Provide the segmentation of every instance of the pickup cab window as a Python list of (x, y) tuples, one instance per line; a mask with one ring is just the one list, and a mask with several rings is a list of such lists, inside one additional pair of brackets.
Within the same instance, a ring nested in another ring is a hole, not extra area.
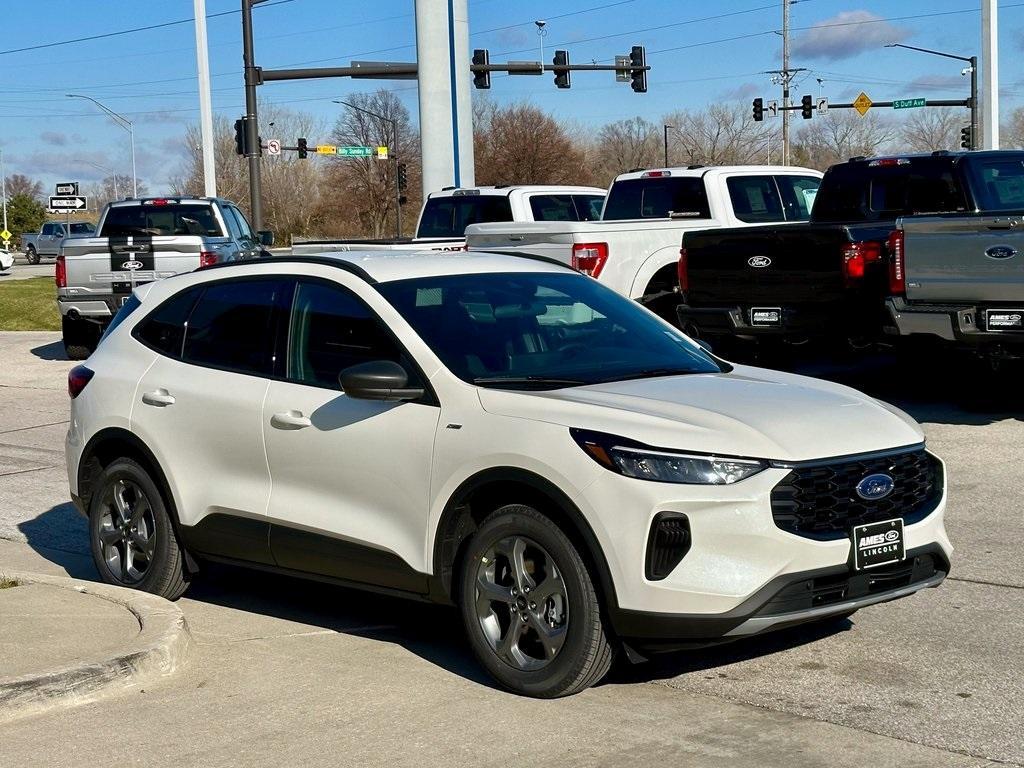
[(773, 176), (740, 176), (727, 178), (727, 185), (734, 213), (740, 221), (751, 223), (777, 222), (785, 219), (783, 204)]
[(539, 194), (530, 197), (530, 207), (535, 221), (586, 221), (599, 220), (604, 199), (603, 195), (569, 194)]
[(91, 234), (95, 232), (95, 228), (93, 224), (86, 222), (77, 222), (71, 224), (70, 230), (72, 235), (78, 235)]
[(469, 224), (513, 221), (510, 201), (506, 195), (490, 195), (468, 194), (429, 198), (424, 206), (417, 235), (420, 238), (450, 238), (455, 239), (464, 237), (466, 228)]
[(972, 158), (968, 165), (979, 208), (984, 211), (1024, 211), (1024, 155), (1014, 156), (988, 159)]
[(169, 203), (162, 205), (138, 205), (116, 206), (109, 208), (100, 233), (100, 237), (139, 235), (164, 236), (169, 235), (193, 235), (219, 237), (224, 235), (210, 205)]
[(672, 214), (678, 217), (690, 219), (711, 218), (703, 177), (652, 177), (617, 181), (612, 185), (603, 215), (603, 220), (620, 220), (654, 218), (667, 218)]

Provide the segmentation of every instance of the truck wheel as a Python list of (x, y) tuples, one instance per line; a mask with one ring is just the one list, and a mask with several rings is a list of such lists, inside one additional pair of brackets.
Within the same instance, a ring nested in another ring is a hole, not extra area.
[(550, 519), (531, 507), (512, 504), (499, 508), (484, 521), (472, 539), (461, 562), (459, 600), (465, 628), (475, 655), (494, 679), (511, 691), (536, 698), (552, 698), (574, 694), (596, 684), (609, 670), (614, 652), (602, 620), (598, 595), (587, 568), (572, 542)]
[(34, 265), (40, 263), (40, 258), (34, 247), (30, 245), (26, 251), (26, 257), (29, 263)]
[(62, 317), (62, 332), (63, 342), (67, 356), (71, 360), (85, 360), (94, 350), (98, 341), (98, 327), (88, 321), (80, 320), (72, 320), (66, 317)]

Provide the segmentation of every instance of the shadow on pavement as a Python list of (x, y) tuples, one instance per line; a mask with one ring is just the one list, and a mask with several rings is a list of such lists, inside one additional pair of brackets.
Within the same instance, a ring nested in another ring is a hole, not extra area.
[(71, 577), (97, 581), (98, 575), (92, 562), (88, 541), (87, 524), (85, 518), (80, 515), (72, 503), (67, 502), (51, 508), (33, 519), (18, 523), (17, 528), (24, 536), (29, 546), (43, 557), (66, 570)]
[(35, 347), (30, 350), (33, 355), (40, 359), (49, 361), (58, 360), (65, 361), (69, 359), (66, 354), (62, 340)]

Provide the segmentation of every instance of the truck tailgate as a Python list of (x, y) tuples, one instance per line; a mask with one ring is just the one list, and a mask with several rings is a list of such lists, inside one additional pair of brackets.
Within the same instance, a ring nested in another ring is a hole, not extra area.
[(199, 266), (203, 240), (197, 236), (126, 236), (114, 237), (73, 238), (62, 250), (66, 268), (68, 294), (81, 297), (131, 293), (133, 286), (194, 270)]
[(897, 225), (904, 230), (904, 256), (907, 300), (913, 302), (1019, 302), (1024, 306), (1024, 219), (1020, 216), (983, 216), (915, 216), (901, 219)]
[(687, 254), (689, 286), (686, 302), (695, 306), (714, 306), (748, 304), (782, 305), (831, 302), (841, 297), (844, 290), (841, 256), (842, 246), (850, 241), (850, 235), (842, 225), (793, 224), (795, 225), (709, 230), (685, 233), (683, 241)]
[(569, 226), (562, 222), (516, 223), (494, 223), (470, 225), (466, 230), (467, 246), (469, 250), (499, 252), (521, 252), (540, 255), (556, 259), (566, 264), (571, 264), (574, 239), (578, 226)]

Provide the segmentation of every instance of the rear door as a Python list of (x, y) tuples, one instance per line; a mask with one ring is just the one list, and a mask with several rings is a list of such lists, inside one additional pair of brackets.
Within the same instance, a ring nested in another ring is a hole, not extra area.
[(966, 217), (912, 217), (900, 220), (904, 235), (907, 298), (911, 301), (934, 302), (1017, 302), (1024, 307), (1024, 215), (982, 216)]

